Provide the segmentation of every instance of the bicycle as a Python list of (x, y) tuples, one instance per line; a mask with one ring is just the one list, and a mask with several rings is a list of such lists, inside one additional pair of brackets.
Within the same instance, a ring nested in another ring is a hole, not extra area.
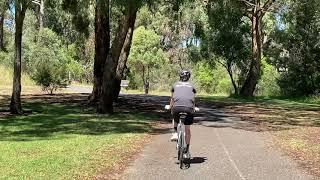
[[(177, 157), (180, 165), (180, 169), (182, 169), (190, 167), (190, 164), (186, 163), (186, 159), (189, 159), (187, 152), (186, 154), (186, 149), (185, 132), (185, 127), (184, 122), (187, 116), (187, 113), (183, 112), (179, 113), (179, 122), (177, 126), (178, 138), (176, 148), (178, 152), (178, 156)], [(167, 105), (165, 107), (166, 110), (169, 110), (171, 106)], [(194, 110), (195, 112), (199, 111), (199, 108), (195, 107)]]
[(180, 165), (180, 169), (183, 169), (185, 167), (190, 166), (189, 164), (185, 163), (185, 160), (191, 157), (187, 157), (186, 150), (185, 133), (185, 127), (184, 122), (187, 115), (187, 113), (179, 113), (179, 122), (177, 127), (178, 137), (177, 146), (176, 146), (178, 153), (178, 160)]

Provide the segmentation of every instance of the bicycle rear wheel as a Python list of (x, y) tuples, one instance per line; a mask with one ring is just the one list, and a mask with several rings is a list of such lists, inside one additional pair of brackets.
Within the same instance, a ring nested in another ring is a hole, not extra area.
[(183, 136), (181, 134), (179, 137), (179, 145), (178, 154), (178, 158), (181, 170), (183, 168), (184, 164), (184, 159), (183, 155), (184, 151), (183, 142), (183, 138), (182, 140)]

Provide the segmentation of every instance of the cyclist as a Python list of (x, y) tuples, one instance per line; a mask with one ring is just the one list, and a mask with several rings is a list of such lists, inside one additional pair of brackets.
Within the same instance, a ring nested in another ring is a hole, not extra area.
[(191, 138), (190, 125), (193, 124), (193, 114), (195, 106), (195, 97), (196, 91), (194, 87), (189, 81), (191, 74), (188, 70), (184, 70), (180, 72), (180, 81), (176, 82), (173, 86), (171, 91), (172, 93), (170, 103), (170, 108), (172, 112), (173, 118), (174, 132), (171, 138), (171, 141), (176, 141), (178, 138), (177, 129), (177, 125), (179, 121), (179, 113), (183, 112), (188, 114), (187, 115), (187, 116), (184, 123), (186, 136), (185, 135), (186, 145), (187, 143), (186, 152), (184, 152), (189, 154), (190, 138)]

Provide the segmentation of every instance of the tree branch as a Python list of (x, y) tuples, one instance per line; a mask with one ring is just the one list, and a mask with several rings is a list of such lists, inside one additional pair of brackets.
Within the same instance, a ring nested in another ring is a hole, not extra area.
[(264, 5), (262, 8), (262, 13), (265, 14), (269, 9), (275, 1), (276, 0), (268, 0)]
[(242, 2), (248, 7), (258, 7), (258, 5), (252, 3), (246, 0), (239, 0)]
[(250, 12), (247, 12), (243, 13), (243, 16), (248, 17), (250, 19), (252, 19), (252, 13), (251, 12), (249, 13)]
[(40, 1), (36, 0), (32, 1), (32, 3), (34, 3), (38, 5), (41, 5)]
[(217, 60), (217, 62), (227, 69), (228, 69), (227, 65), (223, 63), (219, 60)]

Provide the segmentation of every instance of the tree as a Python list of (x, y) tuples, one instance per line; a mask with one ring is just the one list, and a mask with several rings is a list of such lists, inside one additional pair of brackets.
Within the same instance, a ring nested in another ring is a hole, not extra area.
[(280, 73), (279, 84), (281, 88), (283, 95), (298, 96), (318, 95), (320, 91), (320, 48), (319, 44), (320, 34), (320, 26), (319, 22), (320, 16), (320, 2), (316, 0), (303, 0), (299, 1), (295, 0), (286, 4), (284, 14), (283, 12), (281, 21), (286, 23), (286, 26), (282, 27), (276, 27), (271, 37), (272, 39), (268, 44), (268, 53), (267, 53), (269, 61), (279, 69)]
[(39, 22), (39, 28), (40, 30), (44, 28), (44, 14), (45, 4), (45, 0), (38, 0), (40, 1), (39, 4), (39, 16), (38, 14), (39, 18), (38, 16)]
[(245, 8), (245, 10), (244, 14), (249, 18), (251, 22), (252, 40), (252, 59), (247, 77), (240, 91), (240, 95), (244, 97), (248, 97), (253, 96), (253, 94), (261, 74), (261, 66), (262, 48), (263, 42), (262, 23), (262, 19), (266, 13), (270, 8), (275, 1), (276, 0), (268, 0), (263, 3), (262, 0), (241, 0)]
[(149, 30), (142, 26), (139, 26), (134, 32), (133, 41), (133, 45), (129, 58), (129, 62), (134, 66), (136, 70), (140, 72), (141, 78), (143, 82), (143, 86), (144, 88), (145, 94), (148, 94), (150, 85), (150, 73), (152, 70), (152, 68), (157, 67), (157, 65), (164, 63), (166, 61), (166, 57), (164, 53), (160, 47), (160, 36), (156, 34), (153, 30)]
[(116, 34), (112, 44), (111, 50), (104, 65), (103, 75), (102, 94), (98, 108), (98, 112), (103, 113), (113, 113), (114, 91), (115, 87), (114, 87), (116, 79), (116, 73), (119, 60), (122, 51), (130, 26), (133, 26), (136, 16), (137, 11), (141, 7), (142, 1), (136, 1), (132, 0), (130, 3), (119, 4), (125, 7), (124, 12), (125, 15), (121, 18), (117, 34)]
[[(221, 64), (227, 71), (230, 77), (232, 84), (234, 88), (234, 92), (237, 96), (239, 93), (239, 85), (241, 88), (241, 80), (243, 75), (247, 73), (247, 61), (250, 57), (250, 46), (248, 46), (248, 41), (250, 34), (250, 29), (248, 23), (242, 20), (242, 13), (240, 8), (238, 2), (234, 1), (227, 2), (223, 0), (211, 2), (207, 7), (208, 9), (208, 20), (210, 28), (203, 40), (202, 47), (203, 45), (203, 50), (206, 49), (206, 54), (213, 53), (212, 57), (206, 57), (210, 60), (214, 60)], [(236, 76), (240, 76), (237, 81), (236, 80)]]
[(45, 0), (34, 0), (33, 2), (39, 7), (35, 8), (37, 9), (38, 26), (39, 30), (43, 29), (44, 25), (44, 14), (45, 4)]
[(32, 1), (24, 0), (16, 0), (14, 1), (15, 13), (15, 46), (14, 67), (13, 88), (13, 89), (10, 106), (10, 112), (13, 114), (20, 114), (22, 113), (21, 100), (21, 55), (22, 57), (21, 50), (22, 36), (23, 24), (25, 16), (26, 11), (31, 2)]
[(127, 68), (127, 62), (131, 47), (133, 35), (135, 20), (131, 22), (127, 35), (125, 42), (121, 51), (121, 55), (119, 59), (118, 65), (116, 70), (116, 74), (114, 88), (113, 96), (115, 101), (117, 100), (120, 92), (121, 86), (120, 88), (121, 82), (121, 81), (124, 77), (124, 73)]
[(103, 77), (104, 65), (107, 59), (110, 49), (110, 36), (109, 5), (109, 1), (102, 1), (96, 0), (95, 15), (95, 50), (94, 71), (94, 82), (92, 94), (90, 95), (90, 99), (92, 102), (96, 101), (101, 97), (102, 91)]
[(72, 77), (76, 77), (75, 75), (81, 74), (81, 67), (78, 62), (73, 59), (72, 54), (68, 51), (72, 50), (72, 47), (66, 48), (55, 32), (47, 28), (44, 28), (39, 31), (37, 41), (34, 43), (30, 43), (28, 50), (25, 54), (24, 58), (32, 61), (28, 67), (30, 74), (32, 78), (37, 84), (41, 86), (43, 90), (51, 94), (58, 89), (69, 85)]
[(0, 2), (0, 51), (6, 51), (5, 45), (4, 42), (4, 21), (7, 8), (8, 4), (7, 6), (8, 1), (2, 1), (4, 2)]

